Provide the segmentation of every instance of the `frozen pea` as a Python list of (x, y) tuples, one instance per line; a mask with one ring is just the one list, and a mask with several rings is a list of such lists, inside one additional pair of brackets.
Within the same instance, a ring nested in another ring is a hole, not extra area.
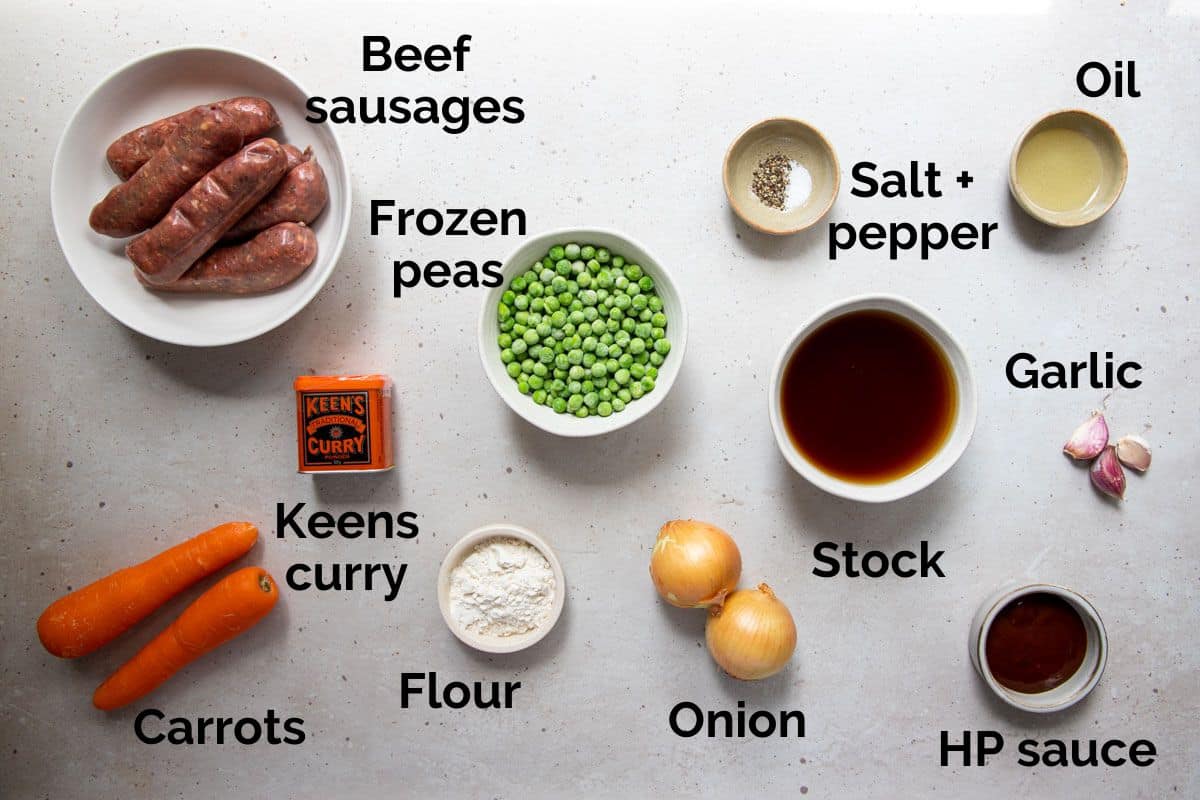
[(586, 260), (592, 259), (596, 252), (596, 248), (591, 245), (585, 245), (580, 248), (580, 257)]
[(631, 306), (634, 310), (639, 312), (648, 307), (648, 301), (646, 295), (639, 294), (631, 297)]
[(507, 332), (512, 330), (514, 325), (514, 320), (510, 318), (511, 319), (501, 320), (499, 322), (499, 327), (501, 331)]
[(641, 364), (635, 363), (629, 368), (630, 376), (634, 379), (640, 380), (646, 373), (646, 368)]
[(611, 403), (606, 401), (600, 401), (597, 406), (597, 412), (600, 417), (609, 417), (613, 412), (613, 407)]
[(665, 356), (669, 353), (671, 346), (669, 341), (665, 338), (661, 338), (654, 342), (654, 349), (659, 354)]
[(568, 398), (567, 406), (567, 410), (574, 412), (583, 406), (584, 399), (581, 394), (575, 393)]
[(632, 281), (638, 281), (643, 275), (643, 271), (639, 264), (633, 264), (626, 266), (624, 273), (627, 278)]
[(570, 381), (567, 386), (567, 391), (568, 395), (573, 394), (582, 394), (582, 383), (579, 381)]
[(512, 342), (512, 336), (507, 333), (501, 333), (498, 337), (498, 343), (502, 350), (503, 349), (508, 348)]
[(650, 364), (656, 367), (660, 366), (664, 363), (665, 359), (662, 355), (656, 352), (652, 352), (649, 359)]
[(648, 375), (642, 379), (640, 384), (645, 392), (651, 392), (655, 387), (655, 380)]
[(585, 407), (581, 407), (575, 412), (575, 416), (579, 418), (585, 418), (589, 416), (589, 410)]
[(512, 306), (515, 301), (516, 293), (511, 289), (503, 292), (501, 298), (501, 303), (510, 306)]
[(653, 327), (651, 334), (651, 338), (656, 341), (663, 338), (665, 335), (665, 330), (661, 327)]
[(524, 291), (526, 287), (526, 280), (522, 274), (514, 278), (510, 286), (510, 288), (515, 292), (520, 293)]
[[(624, 316), (623, 311), (618, 307), (612, 307), (609, 312), (609, 316), (610, 320), (619, 322)], [(618, 327), (619, 330), (619, 324)]]
[(545, 286), (539, 281), (533, 281), (528, 287), (527, 291), (530, 297), (534, 298), (538, 298), (544, 295), (545, 291)]
[(607, 358), (609, 351), (609, 347), (602, 341), (597, 344), (595, 351), (596, 357), (602, 359)]
[(617, 360), (619, 369), (628, 369), (633, 365), (634, 361), (633, 356), (628, 353), (622, 353)]
[(500, 356), (502, 363), (507, 364), (511, 363), (515, 360), (515, 356), (514, 352), (510, 349), (507, 348), (502, 350)]
[(552, 409), (557, 413), (561, 414), (566, 412), (567, 408), (567, 401), (561, 397), (555, 397), (551, 404)]
[(508, 364), (506, 369), (509, 376), (513, 378), (518, 378), (521, 374), (521, 368), (519, 363), (513, 361)]
[(590, 409), (596, 408), (599, 402), (599, 396), (593, 391), (585, 394), (583, 400), (586, 407)]
[(628, 403), (632, 401), (632, 396), (628, 388), (623, 388), (618, 390), (617, 394), (617, 398), (624, 403)]
[(629, 280), (623, 275), (619, 275), (614, 278), (614, 288), (622, 292), (625, 292), (629, 285)]
[(519, 356), (523, 355), (528, 350), (528, 344), (524, 338), (518, 338), (513, 340), (511, 347), (512, 352), (516, 355)]
[(554, 363), (556, 357), (554, 348), (544, 347), (538, 355), (538, 360), (541, 365), (548, 365)]
[(573, 260), (579, 257), (581, 250), (580, 246), (575, 243), (567, 243), (563, 249), (565, 257)]
[(591, 366), (591, 373), (594, 378), (604, 378), (607, 374), (607, 367), (605, 363), (601, 361), (598, 361)]
[(570, 322), (566, 322), (562, 327), (562, 331), (564, 335), (564, 338), (568, 338), (574, 335), (577, 329), (575, 325)]
[(595, 306), (598, 301), (596, 291), (589, 289), (580, 292), (580, 297), (585, 306)]
[(659, 374), (658, 367), (650, 366), (645, 368), (645, 375), (651, 378), (657, 380)]
[(580, 287), (584, 289), (589, 288), (592, 284), (594, 279), (589, 273), (583, 273), (577, 277), (577, 282)]
[(660, 311), (653, 314), (650, 321), (652, 326), (658, 328), (665, 328), (667, 324), (667, 319), (664, 313)]
[(656, 296), (651, 296), (648, 301), (648, 306), (652, 312), (657, 312), (662, 311), (663, 305), (662, 299)]
[(596, 363), (596, 355), (593, 353), (584, 353), (582, 364), (584, 368), (590, 369), (592, 365)]
[(580, 365), (575, 365), (569, 368), (568, 374), (570, 379), (575, 381), (582, 380), (585, 374), (585, 369)]
[(522, 394), (530, 394), (531, 390), (530, 386), (528, 382), (525, 378), (520, 378), (517, 382), (518, 391)]
[(572, 274), (571, 262), (565, 259), (556, 260), (554, 267), (554, 272), (557, 277), (562, 277), (564, 278)]
[(516, 309), (520, 310), (524, 310), (528, 309), (530, 302), (530, 297), (526, 295), (522, 294), (516, 297), (513, 304)]
[(585, 317), (585, 321), (590, 322), (595, 320), (598, 318), (599, 312), (592, 304), (591, 306), (586, 306), (583, 310)]
[(523, 339), (527, 345), (532, 345), (538, 343), (540, 340), (540, 335), (536, 329), (531, 328), (526, 330), (523, 335)]
[(549, 253), (549, 257), (555, 260), (564, 258), (565, 248), (559, 245), (555, 245), (550, 248)]
[(542, 284), (549, 284), (556, 276), (556, 270), (552, 269), (541, 269), (538, 274), (538, 281)]
[(621, 320), (620, 330), (621, 330), (632, 335), (636, 328), (636, 322), (633, 316), (627, 314), (625, 318)]
[(621, 385), (626, 385), (630, 382), (631, 376), (629, 369), (618, 369), (614, 375), (614, 380)]
[(605, 248), (601, 247), (596, 250), (596, 258), (599, 262), (603, 263), (607, 263), (611, 257), (610, 252)]
[(636, 356), (646, 351), (646, 344), (643, 338), (638, 337), (630, 340), (627, 348), (628, 352)]
[(570, 361), (568, 355), (565, 353), (560, 353), (555, 356), (555, 367), (559, 369), (568, 369), (570, 365)]
[(629, 390), (632, 399), (636, 400), (643, 396), (644, 390), (642, 384), (639, 382), (630, 384)]
[(626, 406), (626, 402), (619, 397), (617, 397), (612, 400), (612, 408), (614, 413), (619, 413), (624, 410)]
[(581, 385), (582, 391), (585, 396), (589, 393), (593, 392), (595, 388), (594, 382), (589, 379), (583, 381)]
[(536, 361), (535, 363), (531, 358), (527, 358), (521, 362), (521, 369), (522, 373), (528, 374), (532, 374)]
[(532, 374), (526, 379), (530, 387), (535, 390), (540, 389), (544, 386), (544, 379), (536, 374)]
[(624, 266), (625, 260), (622, 256), (614, 255), (611, 261), (612, 266), (616, 268), (620, 268)]

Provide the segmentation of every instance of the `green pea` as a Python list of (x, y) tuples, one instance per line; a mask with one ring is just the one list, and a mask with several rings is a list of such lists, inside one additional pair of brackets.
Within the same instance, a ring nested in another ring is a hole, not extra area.
[(648, 375), (642, 379), (640, 384), (643, 388), (645, 392), (651, 392), (655, 387), (655, 380)]
[(628, 370), (633, 365), (634, 361), (633, 356), (628, 353), (623, 353), (617, 360), (618, 364), (618, 368)]
[(545, 346), (538, 355), (538, 359), (541, 365), (548, 365), (554, 363), (556, 358), (556, 355), (553, 349)]
[(501, 351), (500, 357), (503, 364), (508, 364), (515, 360), (515, 353), (510, 349), (506, 348)]
[(609, 417), (613, 412), (613, 407), (611, 403), (606, 401), (601, 401), (597, 407), (597, 412), (600, 417)]
[(521, 375), (521, 368), (519, 363), (514, 361), (507, 364), (506, 370), (509, 376), (513, 378), (516, 378)]
[(622, 274), (615, 276), (614, 283), (614, 288), (623, 292), (629, 287), (629, 280)]
[(532, 398), (536, 404), (543, 405), (546, 403), (547, 397), (547, 391), (540, 389), (533, 391)]
[(596, 254), (596, 259), (601, 263), (608, 263), (611, 257), (610, 252), (605, 248), (602, 247), (597, 249)]
[(638, 337), (630, 340), (627, 348), (628, 352), (636, 356), (646, 351), (646, 343), (643, 338)]
[(638, 313), (638, 321), (648, 323), (651, 321), (653, 314), (652, 310), (649, 307), (639, 312)]
[(620, 268), (624, 266), (625, 260), (622, 256), (614, 255), (611, 262), (613, 267)]
[(581, 301), (576, 298), (570, 302), (568, 306), (568, 310), (572, 312), (578, 311), (582, 311), (584, 307)]
[(617, 309), (622, 311), (629, 308), (632, 302), (631, 298), (627, 295), (622, 294), (616, 297), (614, 304)]
[(643, 271), (639, 264), (633, 264), (626, 266), (624, 273), (627, 278), (632, 281), (638, 281), (643, 275)]
[(661, 338), (654, 342), (654, 346), (655, 352), (665, 357), (669, 352), (671, 348), (670, 342), (665, 338)]
[(596, 248), (591, 245), (583, 245), (580, 250), (580, 257), (586, 260), (593, 258), (596, 252)]
[(523, 378), (517, 380), (518, 391), (522, 394), (530, 395), (531, 388), (527, 380)]
[(553, 269), (542, 269), (538, 275), (539, 282), (543, 284), (549, 284), (556, 276), (556, 271)]
[(556, 312), (561, 308), (563, 304), (562, 300), (558, 297), (552, 295), (544, 298), (543, 303), (544, 310), (547, 312)]
[(595, 336), (589, 335), (583, 340), (581, 348), (585, 353), (594, 352), (599, 342)]
[(651, 378), (657, 380), (659, 373), (657, 367), (651, 366), (645, 368), (646, 377), (647, 376)]
[(568, 354), (560, 353), (555, 356), (555, 366), (559, 369), (568, 369), (571, 363)]
[(575, 412), (575, 416), (578, 418), (585, 418), (589, 416), (589, 411), (586, 407), (582, 407)]
[(648, 322), (636, 323), (634, 334), (637, 338), (644, 340), (649, 339), (652, 331), (652, 325)]
[(545, 286), (539, 281), (535, 281), (529, 285), (527, 292), (531, 297), (536, 298), (543, 296), (545, 292)]
[(605, 366), (608, 373), (610, 375), (614, 374), (620, 367), (616, 359), (610, 356), (610, 358), (605, 361)]
[(551, 404), (552, 409), (557, 413), (561, 414), (566, 412), (568, 404), (566, 400), (560, 397), (555, 397)]
[(600, 314), (593, 304), (585, 307), (583, 310), (585, 317), (585, 321), (590, 322), (596, 320)]
[(555, 368), (552, 372), (553, 377), (558, 381), (565, 381), (568, 375), (567, 370)]
[(614, 380), (621, 385), (627, 385), (630, 381), (631, 377), (630, 370), (623, 368), (617, 370), (614, 376)]
[(660, 366), (664, 363), (665, 359), (662, 355), (656, 352), (652, 352), (654, 353), (650, 353), (650, 359), (649, 357), (650, 364), (656, 367)]
[(526, 353), (528, 345), (524, 338), (513, 339), (511, 350), (516, 356), (520, 356)]
[(627, 314), (626, 317), (622, 320), (620, 329), (626, 333), (633, 334), (637, 324), (633, 316)]
[(562, 246), (556, 245), (550, 248), (549, 253), (549, 257), (555, 260), (563, 259), (566, 250)]
[(605, 363), (600, 361), (598, 361), (591, 366), (591, 375), (595, 378), (604, 378), (607, 374), (607, 367)]
[(612, 402), (612, 408), (614, 413), (619, 413), (623, 411), (626, 406), (626, 402), (619, 397), (615, 397)]
[(564, 259), (558, 259), (554, 266), (554, 271), (557, 276), (566, 277), (571, 275), (572, 270), (571, 261)]
[(590, 369), (592, 365), (596, 363), (596, 357), (594, 353), (585, 353), (582, 360), (582, 366), (586, 368)]
[(623, 388), (617, 391), (617, 399), (624, 403), (628, 403), (632, 401), (632, 396), (628, 388)]
[(606, 385), (600, 389), (597, 393), (601, 401), (601, 402), (610, 401), (613, 399), (614, 395), (612, 389)]
[(605, 332), (605, 321), (597, 319), (592, 322), (590, 327), (593, 335), (598, 336)]
[(646, 375), (645, 368), (642, 364), (634, 363), (629, 369), (631, 378), (639, 380)]
[[(610, 320), (619, 322), (624, 316), (623, 311), (619, 307), (615, 307), (609, 310), (609, 316)], [(619, 324), (618, 327), (619, 330)]]
[(651, 338), (657, 340), (662, 339), (665, 335), (665, 330), (661, 327), (652, 327)]
[(567, 386), (566, 390), (568, 395), (573, 394), (582, 394), (582, 383), (579, 381), (570, 381)]
[(650, 276), (645, 275), (638, 280), (638, 285), (643, 291), (648, 292), (655, 288), (655, 282)]
[(653, 296), (648, 299), (648, 305), (651, 311), (656, 312), (662, 311), (663, 305), (661, 298)]
[(602, 359), (608, 357), (609, 347), (602, 341), (596, 346), (595, 353), (597, 357)]
[(650, 321), (653, 327), (660, 328), (665, 328), (667, 324), (667, 317), (660, 311), (653, 314)]
[(514, 320), (510, 318), (505, 320), (500, 320), (499, 325), (500, 330), (506, 332), (512, 330), (514, 325)]
[(529, 358), (527, 358), (521, 362), (521, 369), (522, 373), (527, 374), (531, 374), (536, 362)]
[(523, 294), (517, 296), (514, 301), (514, 307), (519, 310), (524, 310), (528, 309), (530, 302), (530, 297)]
[(515, 292), (519, 293), (525, 290), (527, 282), (523, 275), (514, 278), (511, 284), (511, 289)]
[(540, 339), (540, 336), (536, 329), (526, 329), (523, 335), (523, 339), (527, 345), (532, 345), (538, 343)]
[(580, 297), (585, 306), (593, 307), (597, 304), (598, 300), (596, 292), (590, 289), (587, 289), (580, 292)]
[(586, 267), (589, 272), (593, 274), (597, 274), (603, 266), (595, 259), (587, 260)]
[(577, 410), (583, 406), (584, 400), (583, 396), (577, 393), (573, 393), (568, 399), (567, 406), (567, 410), (573, 412)]
[(615, 340), (614, 335), (606, 331), (600, 335), (599, 339), (600, 343), (610, 346), (614, 344)]
[(581, 249), (579, 245), (574, 243), (568, 243), (564, 248), (565, 257), (573, 260), (579, 257)]
[(589, 393), (593, 392), (595, 388), (594, 382), (589, 379), (583, 381), (581, 385), (582, 392), (585, 396)]
[(648, 307), (648, 300), (646, 295), (639, 294), (632, 297), (631, 301), (631, 305), (634, 310), (639, 312)]
[(594, 279), (589, 273), (585, 273), (578, 276), (577, 282), (581, 289), (588, 289), (593, 283)]
[(501, 298), (501, 303), (510, 306), (514, 303), (516, 295), (515, 292), (510, 289), (503, 292)]
[(569, 368), (568, 375), (571, 380), (582, 380), (585, 375), (585, 369), (580, 365), (577, 364)]
[(599, 402), (599, 396), (593, 391), (585, 394), (583, 400), (586, 407), (590, 409), (595, 409)]
[(641, 383), (632, 383), (629, 388), (631, 398), (635, 400), (640, 398), (644, 395), (645, 391)]
[(606, 324), (606, 329), (610, 332), (615, 332), (621, 329), (620, 325), (620, 321), (610, 318)]

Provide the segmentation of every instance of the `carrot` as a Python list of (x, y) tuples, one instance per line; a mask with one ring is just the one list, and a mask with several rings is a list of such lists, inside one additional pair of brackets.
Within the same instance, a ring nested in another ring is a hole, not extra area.
[(123, 569), (58, 599), (45, 610), (37, 622), (38, 635), (44, 647), (55, 656), (73, 658), (89, 654), (116, 638), (183, 589), (220, 569), (246, 553), (256, 541), (258, 530), (254, 525), (244, 522), (231, 522), (216, 527), (175, 546), (140, 564)]
[(271, 576), (260, 567), (246, 567), (227, 576), (199, 597), (176, 620), (96, 689), (92, 703), (99, 709), (108, 711), (119, 708), (147, 694), (195, 659), (251, 628), (273, 608), (278, 598), (278, 590)]

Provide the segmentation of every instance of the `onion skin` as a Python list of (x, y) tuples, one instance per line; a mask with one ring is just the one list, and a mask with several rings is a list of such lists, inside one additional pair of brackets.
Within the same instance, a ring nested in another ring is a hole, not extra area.
[(659, 532), (650, 562), (650, 574), (658, 592), (669, 604), (683, 608), (702, 608), (723, 602), (727, 594), (735, 588), (740, 577), (742, 563), (739, 549), (729, 534), (712, 524), (694, 520), (674, 520), (663, 525)]
[(706, 627), (706, 640), (710, 653), (719, 666), (732, 677), (742, 680), (759, 680), (775, 674), (784, 668), (793, 654), (797, 640), (797, 634), (793, 618), (787, 608), (764, 582), (755, 589), (745, 589), (732, 592), (721, 606), (710, 609)]

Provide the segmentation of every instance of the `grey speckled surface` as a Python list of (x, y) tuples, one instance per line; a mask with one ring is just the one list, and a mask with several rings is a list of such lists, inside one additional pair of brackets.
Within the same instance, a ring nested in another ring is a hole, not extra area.
[[(200, 12), (181, 4), (16, 4), (0, 34), (0, 333), (0, 632), (0, 794), (7, 798), (237, 796), (634, 797), (677, 795), (791, 797), (1196, 797), (1199, 793), (1196, 494), (1200, 314), (1195, 259), (1200, 28), (1194, 2), (1002, 2), (1004, 14), (876, 16), (867, 2), (841, 2), (842, 16), (743, 4), (680, 11), (622, 4), (568, 10), (535, 7), (229, 5), (217, 0)], [(254, 342), (206, 352), (162, 345), (123, 329), (82, 293), (55, 245), (47, 195), (53, 150), (64, 122), (89, 88), (129, 58), (168, 44), (225, 43), (276, 61), (325, 94), (521, 94), (528, 121), (450, 136), (428, 127), (343, 127), (354, 178), (355, 220), (342, 260), (325, 291), (293, 321)], [(674, 268), (694, 321), (685, 370), (661, 410), (626, 432), (588, 443), (553, 440), (521, 423), (492, 396), (475, 355), (476, 291), (427, 289), (397, 302), (389, 291), (392, 258), (503, 258), (516, 240), (368, 237), (365, 211), (371, 197), (424, 206), (523, 206), (533, 231), (577, 223), (612, 225), (644, 241)], [(971, 448), (951, 474), (917, 497), (878, 509), (827, 498), (792, 475), (777, 454), (766, 416), (765, 387), (778, 346), (803, 316), (837, 298), (870, 290), (903, 293), (935, 312), (966, 346), (979, 378), (980, 422)], [(144, 746), (133, 738), (133, 709), (103, 716), (87, 702), (94, 686), (197, 593), (191, 591), (119, 643), (78, 663), (61, 663), (40, 650), (32, 622), (54, 596), (221, 520), (257, 520), (266, 534), (250, 558), (281, 575), (290, 563), (388, 561), (411, 565), (399, 600), (387, 605), (377, 593), (290, 593), (268, 622), (189, 669), (146, 702), (176, 716), (301, 715), (310, 738), (303, 746)], [(719, 183), (720, 156), (735, 133), (753, 120), (779, 112), (812, 120), (831, 138), (844, 164), (936, 159), (947, 176), (967, 167), (977, 184), (939, 200), (867, 201), (842, 193), (831, 218), (999, 221), (994, 250), (891, 262), (863, 250), (829, 262), (824, 228), (783, 241), (758, 237), (732, 219)], [(1108, 670), (1094, 696), (1073, 711), (1044, 719), (1011, 713), (989, 698), (968, 663), (964, 636), (977, 602), (1009, 578), (1061, 581), (1085, 592), (1102, 612), (1112, 641)], [(743, 548), (746, 583), (766, 578), (796, 613), (801, 643), (786, 674), (755, 686), (718, 676), (702, 647), (702, 615), (664, 608), (645, 572), (657, 525), (690, 514), (730, 528)], [(564, 619), (545, 643), (523, 655), (489, 658), (465, 650), (442, 625), (433, 585), (441, 555), (469, 528), (506, 518), (541, 532), (556, 546), (571, 585)], [(1046, 110), (1078, 104), (1102, 113), (1122, 132), (1130, 154), (1130, 183), (1113, 213), (1086, 230), (1052, 233), (1026, 220), (1009, 200), (1004, 178), (1010, 146), (1025, 124)], [(375, 478), (314, 480), (293, 473), (291, 378), (308, 372), (388, 371), (398, 383), (398, 470)], [(1143, 430), (1156, 447), (1152, 473), (1133, 479), (1121, 509), (1102, 502), (1057, 447), (1102, 393), (1010, 389), (1003, 362), (1019, 349), (1068, 360), (1097, 349), (1144, 363), (1145, 385), (1108, 400), (1115, 434)], [(270, 536), (274, 502), (306, 501), (325, 510), (408, 509), (420, 514), (421, 535), (413, 542), (277, 540)], [(812, 545), (827, 538), (892, 549), (928, 541), (945, 551), (946, 580), (821, 580), (810, 574)], [(709, 707), (802, 708), (808, 719), (803, 741), (678, 739), (667, 731), (667, 710), (684, 699)], [(1026, 769), (1015, 765), (1016, 738), (1152, 738), (1161, 755), (1151, 768)], [(475, 35), (466, 75), (363, 76), (357, 65), (359, 35), (385, 32), (398, 41), (449, 41), (463, 31)], [(430, 670), (447, 679), (523, 681), (512, 711), (401, 710), (399, 673)], [(1142, 98), (1083, 100), (1072, 75), (1084, 60), (1136, 59)], [(985, 768), (938, 767), (939, 730), (998, 729), (1011, 748)]]

